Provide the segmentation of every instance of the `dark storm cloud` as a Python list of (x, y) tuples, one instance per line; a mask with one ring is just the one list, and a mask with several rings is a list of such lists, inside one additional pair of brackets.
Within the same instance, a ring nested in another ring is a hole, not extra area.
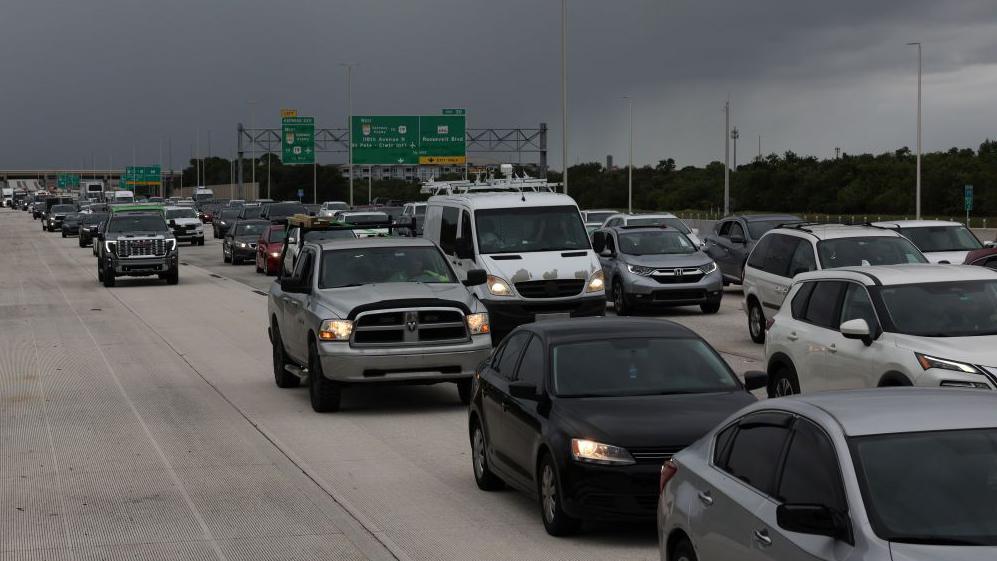
[[(197, 137), (203, 154), (210, 138), (212, 154), (232, 157), (236, 123), (254, 120), (248, 100), (254, 99), (257, 126), (276, 126), (280, 107), (295, 107), (327, 126), (345, 124), (344, 62), (359, 63), (353, 77), (355, 113), (434, 113), (443, 107), (468, 107), (470, 126), (550, 126), (551, 164), (560, 167), (559, 6), (558, 0), (368, 0), (362, 1), (158, 0), (4, 0), (4, 56), (0, 58), (0, 168), (89, 165), (91, 154), (99, 165), (131, 163), (133, 146), (139, 163), (156, 161), (171, 139), (175, 166), (188, 157)], [(741, 153), (754, 154), (760, 134), (764, 152), (789, 150), (826, 156), (838, 145), (850, 152), (890, 150), (913, 141), (915, 51), (904, 42), (924, 42), (926, 148), (975, 145), (988, 135), (997, 115), (989, 94), (997, 84), (997, 14), (991, 1), (842, 1), (831, 3), (772, 1), (569, 0), (569, 59), (570, 161), (601, 160), (608, 152), (625, 161), (625, 95), (634, 97), (635, 160), (641, 164), (672, 156), (682, 164), (698, 164), (722, 157), (722, 102), (730, 94), (742, 138)]]

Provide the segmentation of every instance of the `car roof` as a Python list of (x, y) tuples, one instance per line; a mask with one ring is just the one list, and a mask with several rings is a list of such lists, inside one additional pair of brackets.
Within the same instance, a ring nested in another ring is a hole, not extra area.
[(770, 230), (766, 235), (774, 233), (789, 233), (802, 236), (810, 235), (820, 240), (854, 237), (903, 237), (892, 229), (861, 225), (829, 224), (804, 224), (799, 227), (783, 227)]
[(677, 218), (677, 216), (671, 213), (664, 212), (662, 213), (620, 213), (609, 218), (613, 218), (619, 216), (625, 219), (642, 218)]
[(612, 226), (604, 228), (618, 233), (643, 232), (653, 231), (660, 232), (675, 232), (680, 233), (679, 230), (667, 225), (643, 225), (639, 226)]
[(789, 214), (761, 214), (759, 215), (734, 215), (723, 218), (724, 220), (731, 219), (741, 219), (749, 222), (762, 221), (785, 220), (788, 222), (802, 221), (801, 217)]
[(812, 418), (817, 410), (833, 418), (847, 436), (865, 436), (882, 434), (987, 428), (997, 427), (997, 393), (992, 391), (909, 387), (905, 388), (880, 388), (857, 390), (822, 392), (793, 396), (762, 402), (752, 408), (758, 409), (785, 408)]
[(570, 196), (558, 193), (527, 191), (517, 192), (496, 192), (464, 194), (438, 195), (431, 197), (428, 202), (435, 204), (458, 204), (475, 209), (490, 209), (520, 207), (563, 206), (577, 206), (574, 200)]
[(847, 278), (868, 284), (891, 286), (911, 284), (975, 280), (997, 280), (997, 271), (989, 268), (964, 265), (921, 263), (910, 264), (834, 268), (800, 274), (793, 278), (795, 282), (833, 278)]
[(624, 318), (609, 316), (607, 317), (591, 317), (541, 321), (524, 325), (520, 329), (531, 331), (548, 339), (573, 339), (590, 338), (594, 340), (627, 336), (645, 336), (652, 335), (670, 337), (700, 337), (691, 330), (673, 321), (647, 318)]
[(235, 223), (235, 225), (240, 226), (248, 224), (267, 225), (272, 224), (269, 221), (260, 219), (247, 219), (243, 220), (240, 220)]
[(308, 245), (319, 245), (323, 250), (330, 249), (357, 249), (379, 247), (436, 247), (433, 242), (425, 238), (393, 237), (370, 237), (353, 239), (349, 238), (326, 240), (322, 240), (318, 242), (312, 242)]
[(958, 222), (937, 220), (898, 220), (894, 221), (879, 221), (872, 223), (873, 226), (884, 227), (888, 228), (892, 227), (909, 228), (923, 227), (942, 226), (962, 226), (962, 224)]

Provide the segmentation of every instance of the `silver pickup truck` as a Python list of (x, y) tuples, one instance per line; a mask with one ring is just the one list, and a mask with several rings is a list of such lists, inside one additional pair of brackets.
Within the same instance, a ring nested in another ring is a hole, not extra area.
[(305, 243), (290, 275), (284, 275), (272, 285), (268, 299), (269, 335), (272, 346), (275, 383), (282, 388), (294, 387), (306, 380), (313, 409), (318, 412), (338, 411), (344, 386), (377, 383), (420, 384), (456, 382), (461, 402), (469, 403), (472, 375), (477, 365), (489, 356), (492, 345), (487, 311), (466, 287), (486, 282), (485, 271), (471, 271), (462, 283), (436, 244), (422, 238), (363, 238)]

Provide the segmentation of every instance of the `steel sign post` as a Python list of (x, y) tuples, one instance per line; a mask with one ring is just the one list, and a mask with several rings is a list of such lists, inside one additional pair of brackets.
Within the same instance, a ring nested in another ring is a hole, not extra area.
[(973, 185), (968, 185), (968, 184), (964, 186), (964, 203), (966, 215), (966, 227), (969, 228), (969, 216), (970, 212), (973, 208), (974, 190)]

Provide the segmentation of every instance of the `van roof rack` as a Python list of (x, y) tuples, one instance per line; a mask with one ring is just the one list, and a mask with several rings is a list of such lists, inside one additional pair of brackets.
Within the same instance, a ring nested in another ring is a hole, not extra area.
[(525, 192), (556, 192), (561, 183), (554, 183), (542, 178), (533, 178), (524, 173), (518, 176), (514, 175), (510, 178), (499, 179), (478, 174), (474, 180), (436, 181), (431, 179), (423, 184), (420, 191), (422, 194), (437, 195), (471, 194), (478, 193)]

